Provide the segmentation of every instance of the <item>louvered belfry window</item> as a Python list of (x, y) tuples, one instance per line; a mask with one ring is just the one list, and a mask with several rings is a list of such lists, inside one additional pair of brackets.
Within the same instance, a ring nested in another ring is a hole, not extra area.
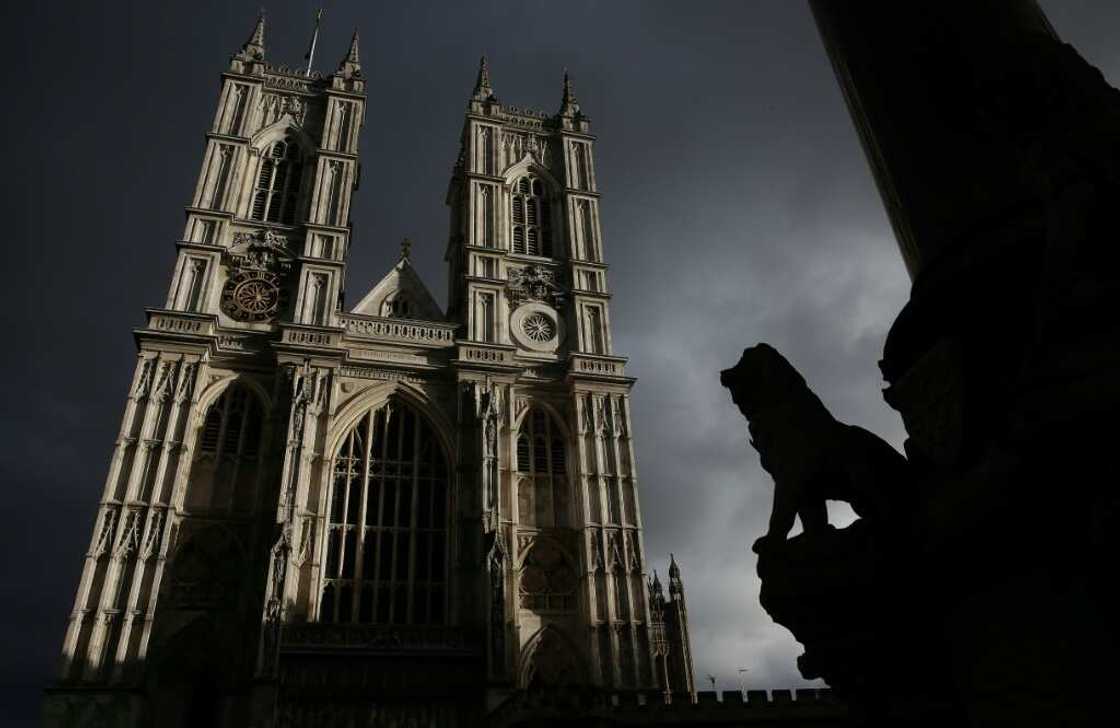
[(550, 209), (546, 188), (541, 180), (530, 176), (519, 178), (513, 187), (511, 200), (512, 238), (512, 249), (514, 253), (548, 257), (552, 257)]
[(252, 203), (251, 218), (256, 220), (288, 224), (294, 224), (302, 175), (302, 160), (298, 145), (288, 140), (276, 142), (263, 151)]
[(334, 464), (320, 622), (379, 624), (442, 624), (445, 619), (449, 469), (446, 455), (431, 423), (409, 404), (393, 399), (386, 405), (368, 412), (343, 439)]

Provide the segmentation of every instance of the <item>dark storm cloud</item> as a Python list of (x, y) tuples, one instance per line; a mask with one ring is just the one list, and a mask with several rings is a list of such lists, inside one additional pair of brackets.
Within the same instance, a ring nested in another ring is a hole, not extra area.
[[(671, 550), (682, 564), (688, 592), (697, 675), (716, 674), (722, 688), (735, 687), (742, 667), (752, 688), (800, 684), (793, 661), (800, 647), (759, 609), (750, 542), (765, 529), (771, 488), (715, 375), (747, 345), (765, 339), (787, 354), (838, 417), (870, 428), (898, 447), (903, 436), (898, 418), (882, 404), (876, 367), (886, 329), (907, 295), (908, 281), (805, 3), (775, 0), (760, 2), (655, 3), (624, 2), (388, 4), (328, 4), (317, 67), (332, 69), (356, 24), (371, 96), (362, 140), (363, 186), (355, 198), (355, 244), (349, 272), (348, 301), (354, 303), (393, 261), (398, 239), (410, 234), (418, 266), (437, 298), (444, 298), (447, 216), (442, 201), (479, 53), (489, 54), (496, 92), (505, 102), (555, 111), (564, 66), (601, 142), (596, 149), (617, 350), (632, 357), (631, 372), (641, 378), (633, 402), (648, 557), (662, 569)], [(2, 176), (6, 217), (13, 229), (5, 248), (9, 285), (2, 290), (4, 414), (0, 429), (5, 516), (0, 541), (8, 648), (0, 665), (0, 700), (13, 720), (31, 722), (60, 645), (135, 356), (129, 328), (142, 322), (142, 306), (161, 306), (182, 223), (181, 210), (195, 184), (204, 132), (212, 118), (220, 70), (250, 31), (258, 3), (37, 4), (4, 22), (8, 44), (21, 55), (6, 91), (10, 172)], [(1120, 7), (1105, 0), (1045, 2), (1056, 28), (1114, 81), (1120, 74)], [(296, 3), (268, 6), (269, 59), (299, 64), (310, 30), (310, 8)]]

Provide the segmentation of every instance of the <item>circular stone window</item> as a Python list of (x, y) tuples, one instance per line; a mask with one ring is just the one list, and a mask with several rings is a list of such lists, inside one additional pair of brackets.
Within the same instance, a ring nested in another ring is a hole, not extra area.
[(535, 312), (526, 317), (522, 320), (521, 327), (524, 334), (529, 338), (538, 343), (544, 343), (551, 340), (555, 337), (556, 327), (551, 318), (544, 314), (539, 312)]
[(540, 352), (553, 352), (559, 344), (562, 334), (562, 325), (556, 311), (546, 304), (534, 302), (524, 304), (513, 312), (511, 319), (511, 333), (518, 344), (527, 349)]

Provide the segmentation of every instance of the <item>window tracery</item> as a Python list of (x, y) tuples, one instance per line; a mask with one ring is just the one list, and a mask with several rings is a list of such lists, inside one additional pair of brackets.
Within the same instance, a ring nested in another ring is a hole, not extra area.
[(294, 223), (300, 185), (302, 177), (302, 160), (299, 147), (294, 141), (287, 139), (273, 143), (262, 155), (256, 183), (250, 217), (255, 220), (281, 223), (290, 225)]
[(575, 609), (576, 573), (561, 550), (552, 541), (544, 540), (534, 544), (524, 562), (521, 573), (519, 594), (521, 607), (538, 611), (571, 611)]
[(253, 507), (263, 441), (263, 409), (257, 398), (245, 385), (235, 382), (227, 388), (209, 408), (199, 433), (187, 499), (188, 507), (194, 509), (222, 509), (247, 510)]
[(393, 401), (368, 413), (346, 434), (335, 458), (333, 490), (331, 494), (325, 564), (325, 582), (320, 604), (321, 622), (352, 622), (386, 624), (443, 624), (445, 603), (449, 470), (446, 456), (431, 422), (410, 406), (399, 401)]
[(511, 199), (512, 239), (512, 249), (514, 253), (548, 257), (552, 257), (551, 220), (550, 205), (545, 185), (541, 179), (531, 176), (525, 176), (516, 181), (513, 186)]
[(555, 422), (542, 409), (534, 408), (524, 418), (516, 439), (516, 465), (518, 488), (519, 522), (523, 525), (541, 527), (566, 526), (568, 519), (569, 501), (566, 462), (566, 444)]

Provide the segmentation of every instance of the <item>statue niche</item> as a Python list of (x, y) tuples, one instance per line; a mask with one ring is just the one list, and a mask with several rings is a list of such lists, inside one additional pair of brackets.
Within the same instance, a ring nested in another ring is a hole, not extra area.
[(765, 342), (746, 349), (737, 365), (721, 372), (721, 384), (730, 390), (732, 399), (749, 422), (750, 443), (759, 453), (761, 465), (774, 479), (774, 500), (767, 533), (756, 541), (755, 550), (760, 551), (771, 543), (784, 542), (799, 515), (806, 535), (812, 538), (829, 528), (825, 500), (847, 501), (861, 518), (885, 529), (892, 519), (904, 518), (907, 511), (905, 500), (906, 460), (893, 448), (865, 429), (836, 421), (793, 366), (776, 350)]

